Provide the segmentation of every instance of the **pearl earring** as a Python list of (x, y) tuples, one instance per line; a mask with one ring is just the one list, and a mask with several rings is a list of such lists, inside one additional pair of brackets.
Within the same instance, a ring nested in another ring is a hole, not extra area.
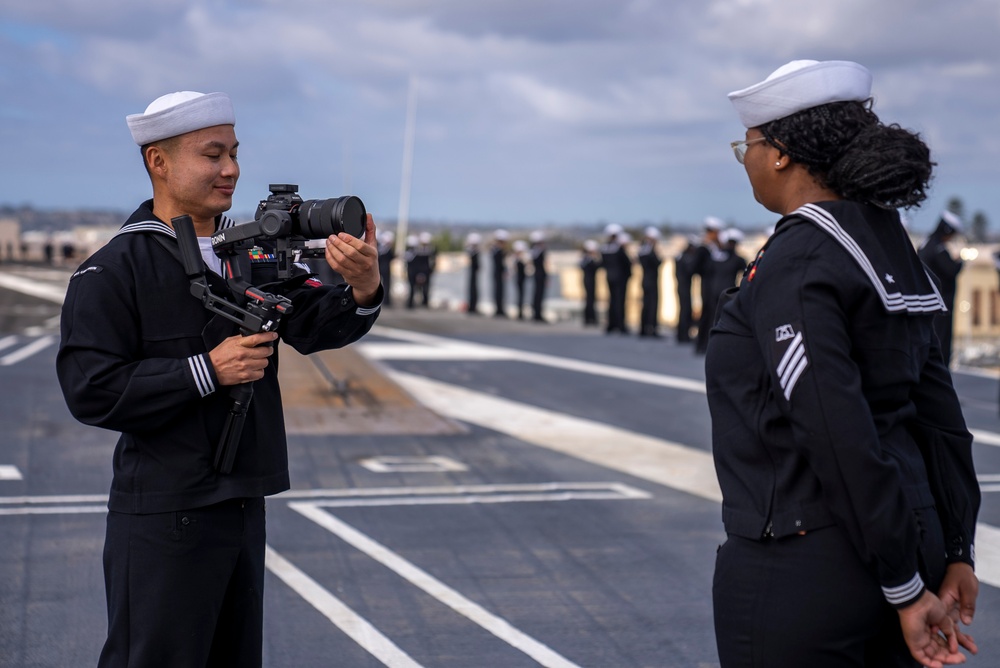
[(780, 161), (779, 161), (775, 163), (776, 168), (777, 167), (781, 165)]

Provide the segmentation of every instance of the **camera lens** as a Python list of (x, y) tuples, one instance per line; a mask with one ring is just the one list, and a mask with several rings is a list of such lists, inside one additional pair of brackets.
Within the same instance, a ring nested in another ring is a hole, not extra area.
[(364, 235), (366, 220), (366, 210), (362, 201), (356, 196), (343, 196), (338, 198), (304, 201), (297, 209), (298, 217), (296, 233), (304, 238), (315, 239), (325, 238), (343, 231), (360, 239)]

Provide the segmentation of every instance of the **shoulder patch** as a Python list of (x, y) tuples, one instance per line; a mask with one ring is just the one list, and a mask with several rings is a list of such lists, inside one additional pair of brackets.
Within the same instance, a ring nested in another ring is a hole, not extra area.
[(776, 327), (772, 344), (773, 360), (777, 361), (774, 371), (778, 379), (780, 388), (786, 401), (790, 401), (794, 388), (809, 364), (808, 358), (806, 354), (805, 339), (800, 323), (787, 323)]
[(79, 270), (70, 276), (70, 281), (78, 277), (88, 273), (101, 273), (104, 268), (98, 265), (94, 265), (84, 269)]

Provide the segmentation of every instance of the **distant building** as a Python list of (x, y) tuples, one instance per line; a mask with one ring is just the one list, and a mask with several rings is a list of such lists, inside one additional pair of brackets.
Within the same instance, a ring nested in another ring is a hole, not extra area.
[(8, 218), (0, 219), (0, 262), (8, 262), (20, 258), (20, 224), (17, 220)]

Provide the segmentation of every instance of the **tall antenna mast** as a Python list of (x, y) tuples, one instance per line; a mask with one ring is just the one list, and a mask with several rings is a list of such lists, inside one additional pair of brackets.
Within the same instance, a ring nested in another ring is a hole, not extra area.
[(411, 74), (409, 80), (409, 85), (402, 166), (402, 174), (398, 214), (397, 218), (398, 222), (396, 236), (396, 256), (400, 257), (405, 253), (408, 223), (408, 217), (412, 175), (414, 138), (417, 97), (417, 78)]

